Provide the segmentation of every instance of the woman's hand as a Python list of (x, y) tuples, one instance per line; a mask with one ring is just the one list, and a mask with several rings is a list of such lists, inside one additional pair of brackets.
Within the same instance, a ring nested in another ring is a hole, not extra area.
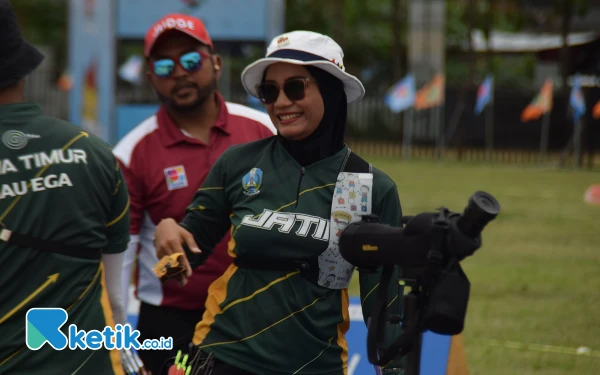
[(192, 275), (192, 269), (185, 255), (183, 244), (186, 244), (191, 251), (199, 254), (201, 251), (196, 243), (192, 234), (181, 226), (174, 220), (170, 218), (161, 221), (157, 226), (155, 232), (154, 242), (158, 259), (162, 259), (164, 256), (168, 256), (175, 253), (184, 253), (184, 257), (179, 257), (187, 272), (183, 273), (179, 273), (178, 280), (182, 286), (187, 284), (187, 278)]

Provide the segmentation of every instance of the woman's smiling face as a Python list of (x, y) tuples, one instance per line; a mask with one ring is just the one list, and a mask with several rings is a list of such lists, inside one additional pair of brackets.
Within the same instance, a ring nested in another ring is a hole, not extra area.
[[(304, 139), (314, 132), (319, 125), (324, 114), (324, 106), (322, 97), (315, 79), (306, 68), (302, 66), (288, 63), (277, 63), (268, 67), (265, 79), (265, 83), (275, 83), (280, 89), (277, 99), (274, 103), (266, 105), (267, 111), (279, 134), (287, 139), (294, 140), (300, 140)], [(294, 101), (287, 97), (283, 89), (286, 81), (299, 78), (308, 78), (304, 86), (304, 97), (300, 100)]]

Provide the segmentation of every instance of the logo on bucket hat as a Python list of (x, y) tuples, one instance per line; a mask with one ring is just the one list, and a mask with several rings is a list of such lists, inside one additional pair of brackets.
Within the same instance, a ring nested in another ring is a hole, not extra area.
[(361, 99), (365, 95), (365, 90), (361, 82), (354, 76), (346, 72), (343, 60), (344, 54), (342, 48), (330, 37), (319, 33), (308, 31), (293, 31), (275, 37), (269, 45), (265, 58), (260, 59), (246, 67), (242, 73), (242, 83), (247, 92), (257, 98), (256, 85), (261, 82), (265, 69), (270, 65), (277, 62), (282, 62), (299, 65), (311, 65), (326, 71), (343, 82), (348, 103)]
[(277, 46), (278, 48), (282, 48), (289, 45), (290, 43), (288, 38), (286, 37), (282, 37), (277, 40)]

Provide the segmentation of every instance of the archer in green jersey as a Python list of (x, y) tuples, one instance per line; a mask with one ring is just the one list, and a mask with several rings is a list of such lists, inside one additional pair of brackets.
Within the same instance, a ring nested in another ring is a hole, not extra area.
[(39, 105), (24, 100), (24, 78), (43, 61), (43, 56), (21, 37), (10, 2), (0, 0), (0, 60), (2, 64), (0, 71), (0, 335), (0, 374), (124, 374), (118, 350), (54, 350), (43, 327), (33, 325), (26, 317), (31, 308), (61, 308), (67, 311), (68, 319), (59, 329), (68, 337), (68, 327), (73, 323), (79, 331), (102, 330), (107, 326), (125, 322), (120, 279), (123, 253), (129, 240), (129, 198), (122, 174), (109, 146), (102, 140), (67, 122), (44, 115)]
[[(384, 225), (399, 226), (402, 214), (396, 184), (376, 167), (369, 173), (349, 167), (351, 155), (343, 141), (348, 103), (360, 99), (365, 93), (360, 81), (343, 70), (342, 50), (330, 37), (306, 31), (295, 31), (276, 37), (268, 48), (267, 57), (252, 64), (242, 73), (242, 81), (249, 94), (257, 96), (264, 104), (279, 134), (271, 138), (229, 148), (216, 162), (180, 224), (169, 218), (157, 226), (155, 239), (159, 257), (183, 251), (182, 243), (186, 243), (193, 254), (187, 253), (193, 265), (207, 257), (226, 231), (230, 230), (232, 237), (229, 250), (235, 262), (209, 287), (205, 314), (196, 327), (193, 344), (213, 365), (212, 375), (238, 374), (249, 375), (286, 375), (291, 374), (348, 375), (348, 346), (345, 336), (350, 324), (347, 282), (354, 270), (345, 266), (335, 245), (346, 224), (370, 209)], [(369, 318), (379, 285), (380, 272), (359, 271), (360, 292), (365, 323)], [(391, 315), (401, 311), (402, 292), (393, 277), (394, 286), (390, 287), (387, 301)], [(399, 357), (382, 367), (385, 374), (400, 375), (404, 373), (404, 359)], [(390, 323), (389, 338), (399, 336), (400, 325)]]

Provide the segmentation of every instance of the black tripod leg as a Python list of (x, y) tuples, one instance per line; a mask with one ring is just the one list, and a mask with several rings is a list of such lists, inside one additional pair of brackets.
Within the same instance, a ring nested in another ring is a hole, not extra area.
[(421, 350), (422, 348), (422, 337), (423, 333), (419, 331), (416, 336), (414, 343), (411, 350), (407, 355), (406, 370), (406, 375), (420, 375)]
[[(406, 329), (405, 333), (411, 336), (410, 337), (412, 342), (410, 349), (406, 355), (406, 370), (405, 375), (420, 375), (420, 360), (421, 354), (422, 332), (418, 329), (419, 315), (419, 308), (420, 292), (415, 290), (414, 286), (412, 291), (404, 296), (404, 321)], [(408, 333), (409, 330), (413, 332)]]

